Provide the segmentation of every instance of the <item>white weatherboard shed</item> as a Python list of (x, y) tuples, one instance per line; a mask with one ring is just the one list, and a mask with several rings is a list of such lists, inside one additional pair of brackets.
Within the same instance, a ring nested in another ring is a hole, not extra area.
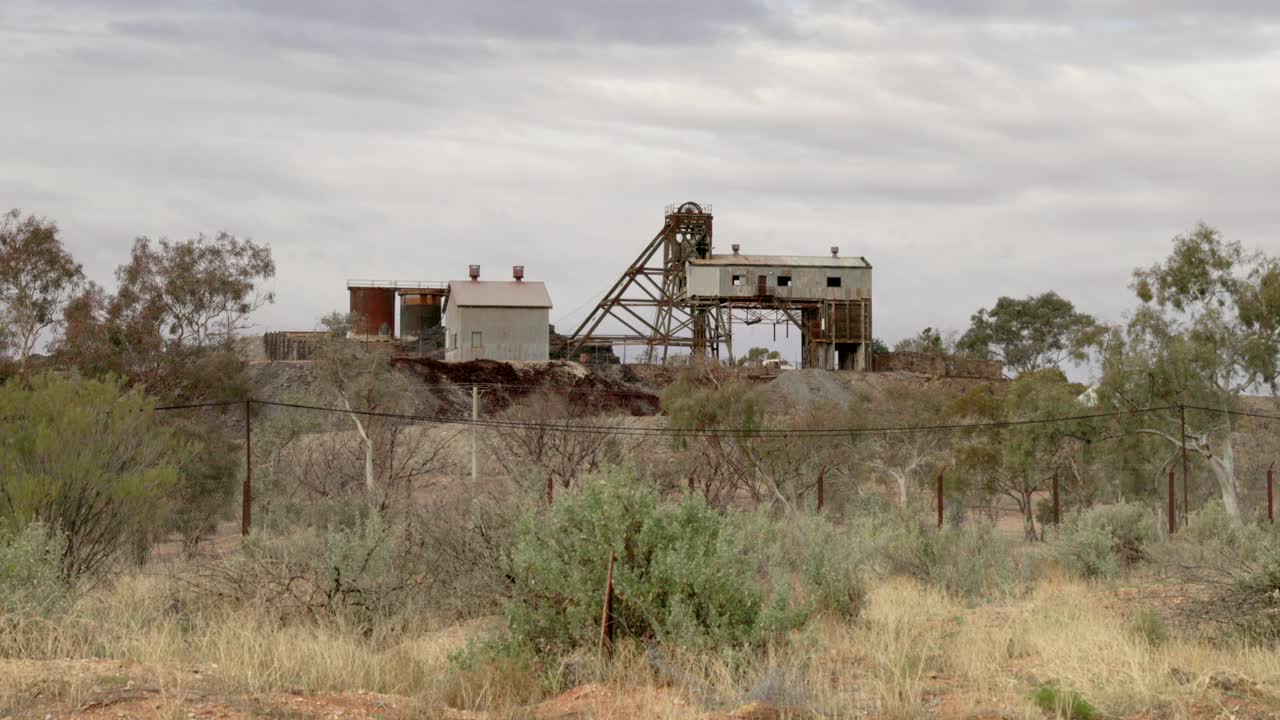
[(480, 359), (503, 361), (545, 361), (549, 359), (549, 311), (553, 306), (544, 283), (519, 280), (507, 281), (483, 281), (473, 279), (465, 281), (450, 281), (445, 301), (446, 361), (466, 361)]

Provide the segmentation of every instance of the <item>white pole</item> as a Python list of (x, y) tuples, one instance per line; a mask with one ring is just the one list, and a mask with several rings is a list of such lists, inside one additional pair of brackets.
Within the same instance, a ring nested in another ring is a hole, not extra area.
[(472, 391), (473, 399), (472, 418), (473, 424), (471, 436), (471, 448), (472, 460), (471, 477), (473, 486), (477, 483), (478, 471), (478, 424), (480, 408), (479, 401), (479, 391), (478, 386), (473, 385)]

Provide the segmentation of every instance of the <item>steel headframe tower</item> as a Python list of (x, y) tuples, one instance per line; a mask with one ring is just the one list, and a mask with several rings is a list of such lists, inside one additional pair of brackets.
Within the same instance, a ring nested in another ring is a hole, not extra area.
[[(646, 346), (650, 362), (657, 360), (656, 353), (661, 348), (661, 361), (665, 363), (670, 347), (690, 347), (694, 358), (705, 357), (708, 350), (716, 356), (722, 336), (719, 318), (707, 308), (691, 303), (687, 292), (686, 260), (710, 258), (712, 251), (713, 218), (710, 205), (685, 202), (666, 207), (663, 226), (567, 341), (567, 357), (573, 357), (588, 345), (636, 344)], [(631, 332), (619, 334), (598, 334), (599, 327), (607, 317), (615, 321)]]

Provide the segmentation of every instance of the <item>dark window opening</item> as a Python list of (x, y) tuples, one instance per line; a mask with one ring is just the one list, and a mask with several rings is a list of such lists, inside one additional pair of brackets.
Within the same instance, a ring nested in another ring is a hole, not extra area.
[(732, 275), (732, 286), (737, 287), (742, 286), (743, 282), (743, 277), (740, 275)]
[(827, 276), (827, 288), (840, 288), (842, 285), (842, 281), (841, 277), (835, 276)]
[(781, 275), (777, 277), (777, 287), (791, 287), (791, 276), (787, 275)]

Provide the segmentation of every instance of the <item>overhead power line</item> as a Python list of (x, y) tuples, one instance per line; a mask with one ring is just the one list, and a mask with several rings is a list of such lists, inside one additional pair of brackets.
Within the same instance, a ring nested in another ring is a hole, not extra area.
[[(524, 429), (655, 437), (740, 437), (744, 438), (839, 437), (854, 435), (997, 429), (1083, 421), (1167, 411), (1174, 406), (1023, 420), (905, 426), (776, 429), (712, 428), (628, 427), (624, 425), (602, 425), (525, 421), (499, 418), (474, 419), (456, 416), (432, 416), (339, 408), (261, 400), (250, 401), (261, 405), (329, 413), (431, 423), (511, 429)], [(246, 401), (231, 401), (226, 404)]]

